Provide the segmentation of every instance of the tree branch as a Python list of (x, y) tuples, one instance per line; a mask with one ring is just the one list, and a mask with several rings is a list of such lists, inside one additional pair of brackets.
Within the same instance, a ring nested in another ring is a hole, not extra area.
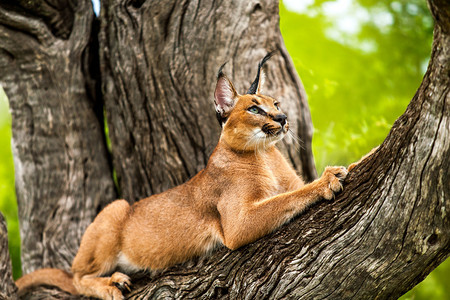
[(222, 249), (210, 256), (160, 273), (146, 276), (136, 281), (130, 300), (144, 296), (150, 298), (168, 297), (268, 298), (290, 297), (303, 299), (318, 298), (360, 299), (369, 298), (397, 298), (415, 285), (450, 254), (450, 188), (448, 184), (450, 165), (450, 144), (448, 140), (450, 125), (449, 70), (450, 66), (449, 5), (447, 1), (431, 1), (430, 5), (437, 19), (431, 60), (421, 86), (405, 112), (395, 123), (387, 138), (376, 152), (352, 171), (346, 181), (344, 192), (332, 203), (322, 203), (312, 208), (289, 225), (252, 244), (232, 252)]
[[(396, 298), (408, 291), (450, 254), (450, 187), (448, 183), (450, 164), (450, 111), (450, 69), (449, 3), (444, 0), (430, 1), (430, 7), (436, 19), (432, 56), (421, 86), (403, 115), (396, 121), (387, 138), (375, 153), (350, 172), (345, 184), (345, 189), (332, 203), (323, 202), (311, 208), (292, 222), (273, 233), (251, 244), (234, 251), (223, 248), (208, 256), (157, 273), (134, 276), (133, 291), (127, 295), (130, 299), (167, 297), (174, 298), (269, 298), (276, 299), (285, 297), (301, 299), (335, 298), (339, 299)], [(40, 287), (39, 292), (50, 291)]]

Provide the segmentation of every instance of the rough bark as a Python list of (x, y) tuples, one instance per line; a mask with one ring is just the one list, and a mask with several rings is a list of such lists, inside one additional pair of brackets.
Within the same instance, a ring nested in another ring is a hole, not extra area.
[[(256, 299), (261, 298), (326, 299), (395, 299), (420, 281), (450, 254), (450, 187), (448, 183), (450, 165), (450, 92), (450, 4), (445, 0), (430, 1), (430, 8), (436, 19), (435, 35), (431, 60), (421, 85), (404, 114), (397, 120), (387, 138), (378, 150), (350, 173), (343, 191), (334, 202), (321, 203), (311, 208), (294, 221), (256, 242), (234, 251), (222, 248), (212, 254), (159, 273), (134, 276), (133, 292), (127, 295), (130, 299), (155, 298), (195, 298)], [(203, 130), (210, 130), (207, 134), (216, 134), (215, 129), (205, 127), (215, 123), (210, 107), (194, 96), (212, 88), (214, 79), (209, 76), (222, 61), (195, 48), (198, 43), (207, 48), (217, 49), (217, 58), (230, 57), (228, 73), (242, 92), (250, 82), (258, 56), (243, 45), (259, 38), (248, 27), (239, 32), (239, 24), (234, 31), (243, 34), (237, 40), (223, 33), (219, 27), (228, 26), (231, 18), (222, 7), (233, 4), (221, 3), (218, 15), (214, 12), (219, 3), (213, 2), (210, 14), (203, 14), (202, 3), (198, 7), (187, 1), (180, 7), (153, 6), (155, 2), (134, 1), (121, 6), (108, 1), (103, 17), (121, 21), (120, 26), (112, 21), (110, 28), (103, 24), (101, 31), (103, 86), (109, 118), (115, 163), (123, 192), (133, 200), (146, 191), (155, 192), (165, 187), (161, 179), (167, 171), (155, 170), (159, 165), (154, 165), (145, 172), (143, 166), (133, 169), (132, 163), (146, 163), (167, 158), (162, 156), (147, 156), (148, 151), (167, 151), (169, 166), (175, 175), (167, 178), (169, 186), (190, 175), (204, 159), (202, 149), (208, 147)], [(257, 22), (262, 28), (269, 18), (255, 18), (273, 4), (249, 2), (249, 10), (233, 8), (246, 25)], [(283, 62), (279, 57), (268, 71), (268, 89), (273, 96), (284, 95), (285, 90), (277, 90), (277, 84), (284, 85), (281, 81), (270, 79), (280, 75), (274, 71)], [(65, 297), (64, 293), (51, 289), (39, 288), (30, 298), (43, 299)], [(192, 145), (177, 147), (164, 123), (170, 123), (179, 130), (179, 138), (187, 138)], [(189, 35), (184, 24), (194, 24), (215, 29), (204, 41), (201, 31), (209, 28), (192, 29), (196, 34)], [(196, 127), (184, 127), (182, 118), (171, 114), (184, 113), (184, 119), (195, 118)], [(213, 37), (233, 46), (221, 47), (208, 43)], [(135, 192), (130, 191), (132, 183), (145, 185)], [(172, 38), (178, 50), (165, 48)], [(114, 39), (130, 46), (120, 50)], [(163, 77), (173, 82), (165, 90)], [(180, 20), (175, 14), (180, 8), (184, 17)], [(185, 156), (192, 160), (179, 167)], [(148, 41), (139, 48), (140, 39)], [(137, 59), (131, 63), (128, 59), (134, 55)], [(139, 130), (140, 126), (147, 127), (148, 132)], [(161, 141), (155, 140), (158, 135), (164, 136)], [(181, 56), (181, 62), (171, 56)], [(206, 22), (211, 14), (217, 16)], [(153, 39), (153, 34), (164, 40)], [(139, 33), (133, 36), (131, 28)], [(204, 96), (211, 100), (212, 93)], [(159, 47), (161, 53), (151, 47)], [(190, 157), (185, 153), (197, 153)], [(199, 110), (202, 115), (193, 115)], [(125, 174), (130, 166), (130, 175)]]
[(430, 1), (430, 6), (436, 20), (432, 55), (429, 66), (419, 89), (405, 112), (395, 123), (388, 136), (379, 149), (350, 173), (343, 193), (332, 203), (322, 203), (309, 210), (293, 222), (261, 240), (233, 252), (223, 249), (209, 257), (154, 275), (138, 280), (129, 299), (166, 297), (248, 299), (270, 298), (315, 299), (395, 299), (413, 287), (450, 254), (450, 186), (448, 181), (450, 166), (450, 42), (450, 3), (444, 0)]
[(291, 127), (303, 142), (299, 147), (293, 139), (287, 139), (282, 150), (307, 181), (316, 177), (311, 148), (312, 127), (304, 90), (283, 43), (278, 24), (278, 1), (194, 1), (190, 0), (152, 1), (103, 1), (100, 38), (102, 81), (114, 162), (123, 199), (134, 201), (182, 183), (204, 168), (220, 134), (220, 127), (215, 117), (213, 95), (218, 67), (228, 60), (225, 70), (240, 93), (245, 93), (256, 75), (257, 63), (270, 50), (278, 50), (278, 54), (271, 61), (267, 69), (266, 91), (280, 99), (285, 110), (289, 115)]
[(12, 269), (10, 257), (8, 249), (8, 239), (6, 223), (4, 217), (0, 212), (0, 299), (17, 299), (17, 294), (16, 296), (17, 289), (14, 283), (12, 275)]
[(390, 133), (379, 149), (350, 173), (343, 193), (332, 203), (322, 203), (309, 210), (293, 222), (270, 235), (252, 244), (232, 252), (223, 248), (211, 256), (173, 268), (162, 273), (146, 276), (136, 281), (129, 299), (148, 298), (197, 298), (258, 299), (262, 298), (323, 299), (395, 299), (410, 289), (421, 280), (450, 254), (450, 186), (448, 181), (450, 166), (450, 54), (450, 3), (442, 1), (429, 1), (436, 20), (432, 57), (422, 84), (405, 112), (395, 123)]
[(96, 113), (104, 110), (95, 100), (95, 78), (90, 76), (93, 64), (90, 55), (93, 45), (90, 41), (94, 18), (90, 0), (75, 2), (69, 1), (1, 1), (0, 9), (0, 82), (9, 98), (12, 116), (13, 149), (19, 214), (22, 242), (22, 264), (24, 273), (43, 267), (54, 267), (70, 270), (70, 265), (85, 229), (103, 206), (115, 198), (114, 186), (104, 141), (103, 124)]

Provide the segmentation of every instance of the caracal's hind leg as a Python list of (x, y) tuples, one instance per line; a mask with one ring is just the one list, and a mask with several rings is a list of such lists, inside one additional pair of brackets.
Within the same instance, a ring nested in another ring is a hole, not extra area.
[(103, 209), (88, 228), (83, 236), (78, 252), (72, 264), (73, 282), (79, 293), (85, 295), (105, 299), (117, 300), (123, 298), (120, 288), (124, 288), (128, 289), (131, 284), (128, 276), (122, 273), (116, 272), (110, 277), (98, 277), (103, 275), (112, 273), (116, 267), (121, 248), (121, 239), (122, 229), (129, 216), (130, 211), (130, 207), (127, 201), (123, 200), (116, 200)]
[(81, 276), (78, 274), (74, 276), (74, 281), (76, 287), (80, 293), (87, 296), (96, 297), (101, 299), (110, 300), (120, 300), (124, 299), (123, 295), (121, 291), (126, 289), (130, 292), (130, 284), (131, 286), (130, 278), (126, 275), (120, 272), (116, 272), (110, 277), (98, 277), (98, 275), (94, 274), (83, 275)]

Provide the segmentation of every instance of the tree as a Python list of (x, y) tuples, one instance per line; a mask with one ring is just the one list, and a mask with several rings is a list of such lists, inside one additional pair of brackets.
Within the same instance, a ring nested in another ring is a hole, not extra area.
[[(311, 125), (303, 89), (285, 49), (278, 28), (277, 4), (270, 1), (212, 3), (182, 1), (158, 2), (130, 1), (123, 3), (111, 0), (104, 3), (100, 25), (94, 20), (87, 0), (76, 5), (67, 0), (56, 3), (21, 1), (0, 4), (0, 64), (5, 67), (0, 79), (11, 101), (17, 186), (24, 252), (23, 259), (26, 272), (42, 266), (68, 268), (83, 230), (99, 209), (114, 198), (113, 168), (117, 174), (119, 195), (132, 201), (180, 183), (203, 167), (219, 133), (210, 102), (215, 80), (213, 74), (224, 59), (229, 59), (228, 72), (240, 91), (248, 86), (258, 60), (269, 50), (278, 49), (280, 53), (269, 65), (267, 90), (282, 100), (296, 131), (304, 143), (299, 157), (291, 140), (282, 145), (282, 150), (308, 181), (315, 177), (310, 145)], [(450, 27), (450, 5), (444, 0), (430, 0), (429, 4), (436, 21), (432, 58), (421, 86), (405, 112), (396, 122), (385, 141), (375, 153), (350, 172), (344, 191), (334, 202), (316, 205), (294, 221), (261, 240), (231, 252), (224, 248), (212, 254), (162, 272), (136, 276), (131, 298), (141, 296), (249, 298), (265, 297), (342, 298), (395, 298), (410, 289), (449, 255), (449, 145)], [(112, 147), (112, 167), (103, 132), (103, 104), (107, 115)], [(32, 292), (34, 298), (55, 296), (55, 290), (40, 288)]]
[(12, 268), (8, 248), (8, 241), (6, 224), (2, 214), (0, 212), (0, 245), (1, 243), (0, 252), (0, 272), (1, 276), (0, 285), (0, 298), (3, 299), (10, 297), (12, 298), (16, 293), (17, 288), (14, 283), (12, 279)]

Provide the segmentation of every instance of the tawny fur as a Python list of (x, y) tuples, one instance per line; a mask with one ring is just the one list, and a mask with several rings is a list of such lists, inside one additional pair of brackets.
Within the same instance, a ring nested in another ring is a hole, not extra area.
[(72, 294), (78, 294), (77, 290), (73, 284), (73, 278), (72, 274), (62, 270), (56, 269), (41, 269), (22, 277), (15, 282), (19, 290), (19, 296), (25, 292), (26, 292), (27, 288), (33, 286), (45, 284), (45, 285), (58, 286), (63, 290)]
[[(328, 167), (319, 179), (306, 185), (274, 145), (287, 133), (289, 124), (281, 121), (282, 113), (275, 99), (259, 94), (260, 86), (256, 95), (239, 95), (225, 75), (218, 78), (215, 96), (217, 109), (225, 121), (220, 139), (205, 169), (184, 184), (162, 193), (141, 200), (131, 206), (124, 200), (114, 201), (103, 210), (85, 232), (72, 266), (73, 284), (80, 294), (106, 299), (122, 299), (122, 294), (118, 287), (128, 288), (131, 284), (128, 276), (123, 274), (145, 269), (150, 270), (162, 269), (206, 253), (218, 246), (223, 245), (233, 250), (252, 242), (272, 231), (312, 204), (322, 199), (332, 199), (335, 193), (342, 189), (341, 180), (348, 174), (344, 167)], [(33, 273), (19, 280), (18, 285), (28, 277), (40, 277), (40, 273)], [(272, 129), (266, 132), (260, 130), (264, 125)], [(112, 273), (112, 277), (101, 277)], [(115, 272), (119, 268), (123, 273)], [(258, 108), (260, 113), (255, 113)]]

